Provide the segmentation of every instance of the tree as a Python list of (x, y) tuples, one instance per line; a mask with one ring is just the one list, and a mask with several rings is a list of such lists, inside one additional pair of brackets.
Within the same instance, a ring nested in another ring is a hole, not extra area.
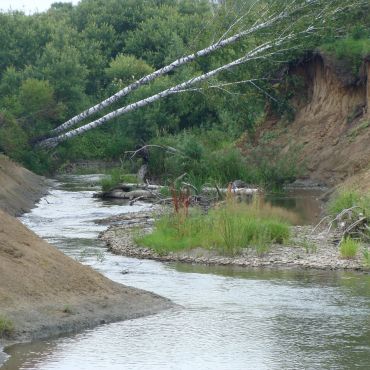
[[(288, 11), (284, 8), (279, 12), (270, 14), (266, 10), (266, 14), (263, 14), (260, 19), (256, 21), (254, 25), (228, 38), (221, 37), (217, 42), (203, 49), (189, 55), (182, 57), (148, 75), (141, 78), (100, 103), (84, 111), (53, 130), (53, 134), (58, 134), (62, 132), (94, 114), (99, 112), (140, 87), (149, 83), (160, 76), (169, 73), (183, 65), (187, 64), (202, 57), (206, 56), (218, 50), (235, 43), (244, 37), (251, 35), (262, 30), (267, 29), (280, 21), (286, 20), (290, 17), (297, 16), (300, 12), (306, 6), (302, 5), (302, 1), (292, 1), (297, 4)], [(322, 0), (314, 0), (312, 3), (322, 2)], [(234, 22), (234, 24), (238, 23), (238, 20)], [(223, 36), (226, 36), (227, 32), (225, 32)], [(230, 30), (233, 28), (230, 25)]]
[[(244, 13), (233, 22), (218, 41), (208, 47), (197, 52), (181, 58), (166, 66), (138, 80), (104, 101), (68, 121), (52, 132), (57, 134), (67, 129), (89, 116), (98, 112), (134, 90), (148, 83), (158, 77), (188, 63), (227, 47), (246, 37), (252, 35), (241, 49), (247, 49), (244, 55), (208, 72), (171, 87), (149, 97), (122, 107), (90, 123), (56, 137), (41, 141), (41, 145), (45, 147), (52, 147), (61, 142), (81, 134), (93, 128), (98, 127), (121, 115), (138, 109), (171, 95), (192, 91), (198, 91), (205, 88), (196, 86), (218, 75), (248, 62), (270, 60), (295, 49), (298, 45), (302, 46), (311, 35), (319, 33), (323, 22), (329, 27), (331, 22), (341, 11), (360, 6), (362, 2), (354, 3), (348, 0), (332, 0), (328, 1), (320, 0), (307, 1), (303, 0), (293, 0), (287, 3), (280, 4), (273, 1), (271, 3), (259, 0), (255, 2), (264, 4), (264, 11), (254, 24), (243, 27), (241, 31), (230, 37), (226, 37), (236, 26), (240, 27), (245, 15)], [(212, 88), (223, 88), (230, 83), (211, 85)], [(254, 79), (232, 83), (255, 83)]]

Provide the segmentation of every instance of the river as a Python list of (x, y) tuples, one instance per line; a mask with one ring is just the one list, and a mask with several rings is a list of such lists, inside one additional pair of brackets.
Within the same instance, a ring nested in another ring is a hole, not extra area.
[(22, 221), (39, 235), (51, 242), (68, 255), (90, 265), (113, 280), (124, 284), (151, 291), (169, 298), (183, 307), (151, 316), (102, 326), (73, 335), (8, 348), (9, 359), (1, 370), (29, 369), (58, 370), (90, 369), (226, 369), (369, 369), (370, 357), (370, 276), (353, 273), (291, 270), (259, 270), (168, 264), (147, 260), (139, 260), (110, 254), (96, 237), (105, 227), (97, 224), (94, 220), (125, 212), (145, 210), (146, 204), (130, 206), (105, 202), (92, 197), (99, 176), (64, 176), (33, 211), (23, 216)]

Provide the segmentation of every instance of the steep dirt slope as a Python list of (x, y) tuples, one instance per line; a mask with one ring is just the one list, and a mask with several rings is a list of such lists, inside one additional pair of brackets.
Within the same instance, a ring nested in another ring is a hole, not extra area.
[(18, 165), (14, 162), (4, 155), (0, 154), (0, 208), (12, 215), (19, 215), (29, 210), (34, 204), (46, 191), (46, 182), (44, 178), (36, 175), (24, 168)]
[(5, 319), (13, 321), (14, 329), (12, 335), (2, 336), (0, 331), (0, 353), (2, 345), (17, 341), (29, 340), (76, 331), (102, 323), (127, 319), (154, 313), (172, 306), (171, 302), (154, 294), (115, 283), (88, 267), (81, 265), (41, 239), (4, 210), (8, 211), (12, 214), (18, 214), (23, 210), (29, 209), (32, 204), (45, 189), (45, 183), (43, 179), (22, 168), (2, 155), (0, 159), (0, 209), (0, 233), (0, 322)]
[(15, 325), (15, 339), (32, 339), (77, 330), (83, 327), (90, 327), (100, 323), (131, 318), (153, 313), (170, 306), (170, 302), (154, 294), (123, 286), (109, 280), (91, 269), (76, 262), (42, 240), (29, 230), (17, 220), (0, 210), (0, 313), (13, 321)]
[(340, 65), (322, 55), (315, 55), (311, 59), (292, 69), (289, 74), (299, 76), (304, 82), (304, 86), (294, 98), (292, 102), (296, 109), (296, 114), (293, 122), (284, 124), (278, 120), (270, 119), (261, 131), (274, 130), (278, 133), (276, 141), (280, 144), (283, 152), (287, 152), (292, 145), (297, 145), (301, 147), (300, 160), (305, 163), (310, 178), (331, 185), (336, 185), (353, 176), (368, 170), (370, 166), (370, 83), (369, 78), (370, 65), (365, 62), (361, 78), (356, 79), (344, 72)]

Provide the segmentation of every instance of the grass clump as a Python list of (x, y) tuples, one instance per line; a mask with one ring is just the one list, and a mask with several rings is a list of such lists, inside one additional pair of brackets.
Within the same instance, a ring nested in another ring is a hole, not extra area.
[(252, 248), (260, 255), (265, 254), (273, 243), (284, 243), (289, 239), (290, 233), (289, 226), (293, 218), (292, 214), (285, 210), (256, 202), (249, 204), (238, 203), (229, 200), (221, 207), (210, 211), (204, 215), (200, 211), (194, 210), (187, 215), (181, 212), (165, 216), (157, 221), (153, 232), (137, 239), (138, 244), (150, 247), (160, 254), (166, 254), (183, 250), (188, 250), (198, 247), (216, 250), (219, 254), (232, 255), (240, 254), (244, 248)]
[(111, 170), (107, 173), (107, 176), (102, 179), (101, 182), (102, 190), (104, 191), (108, 191), (121, 183), (137, 183), (137, 178), (135, 174), (127, 174), (123, 172), (120, 168), (116, 168)]
[(7, 318), (3, 316), (0, 316), (0, 338), (9, 337), (14, 333), (14, 325), (12, 321)]
[(306, 254), (315, 254), (317, 251), (317, 246), (314, 242), (310, 240), (306, 237), (305, 237), (299, 242), (299, 246), (300, 246), (305, 249)]
[(363, 258), (364, 266), (368, 268), (370, 268), (370, 253), (368, 248), (365, 248), (363, 251)]
[(337, 215), (345, 209), (349, 209), (354, 207), (358, 207), (358, 211), (363, 213), (366, 215), (370, 215), (370, 196), (366, 194), (363, 194), (357, 191), (349, 189), (345, 189), (338, 192), (333, 199), (329, 202), (328, 207), (328, 213), (333, 216)]
[(340, 245), (340, 254), (342, 258), (347, 259), (353, 259), (356, 255), (358, 251), (361, 246), (361, 243), (353, 239), (348, 237), (343, 240)]

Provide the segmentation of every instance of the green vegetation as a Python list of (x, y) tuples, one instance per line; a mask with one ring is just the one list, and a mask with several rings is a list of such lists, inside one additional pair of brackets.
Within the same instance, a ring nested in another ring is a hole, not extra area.
[(351, 72), (356, 76), (358, 76), (360, 72), (360, 66), (362, 65), (364, 58), (370, 55), (370, 40), (368, 37), (364, 38), (360, 38), (348, 37), (350, 38), (341, 39), (321, 46), (321, 50), (333, 56), (337, 59), (344, 62), (350, 72)]
[(279, 148), (269, 142), (256, 148), (235, 146), (232, 137), (226, 137), (221, 130), (199, 130), (185, 131), (180, 134), (158, 139), (154, 143), (166, 147), (172, 147), (178, 149), (176, 153), (158, 148), (151, 149), (149, 160), (149, 171), (152, 177), (163, 179), (174, 179), (187, 172), (189, 181), (199, 189), (205, 183), (217, 184), (223, 186), (236, 179), (240, 179), (248, 183), (277, 188), (296, 179), (303, 172), (303, 167), (298, 164), (299, 148), (293, 148), (285, 154), (279, 153)]
[(365, 248), (363, 251), (363, 256), (364, 266), (370, 268), (370, 253), (368, 248)]
[(9, 337), (13, 334), (14, 330), (14, 325), (12, 321), (7, 318), (3, 316), (0, 316), (0, 338)]
[(137, 176), (133, 174), (128, 174), (123, 170), (119, 168), (115, 168), (108, 171), (107, 171), (106, 175), (101, 181), (102, 190), (107, 191), (113, 188), (121, 183), (137, 183)]
[[(224, 35), (225, 31), (242, 14), (246, 13), (228, 34), (250, 27), (265, 13), (267, 2), (272, 13), (280, 14), (290, 1), (264, 1), (230, 0), (218, 3), (206, 0), (81, 0), (78, 5), (54, 3), (47, 12), (31, 15), (12, 11), (0, 14), (2, 45), (0, 55), (0, 150), (37, 173), (50, 173), (71, 161), (96, 159), (109, 160), (125, 159), (125, 152), (146, 144), (170, 145), (177, 149), (181, 155), (152, 150), (149, 165), (152, 178), (170, 181), (185, 172), (197, 187), (209, 182), (224, 185), (235, 179), (276, 187), (294, 180), (303, 170), (297, 167), (299, 147), (282, 155), (281, 148), (271, 145), (272, 137), (266, 132), (264, 143), (259, 147), (234, 144), (245, 132), (252, 138), (267, 109), (281, 116), (288, 124), (295, 114), (289, 103), (293, 91), (302, 91), (302, 80), (283, 78), (274, 83), (285, 66), (276, 59), (292, 63), (319, 46), (341, 58), (349, 58), (351, 64), (357, 65), (368, 51), (369, 43), (370, 5), (364, 4), (360, 9), (352, 8), (338, 14), (335, 21), (326, 22), (325, 27), (310, 35), (306, 34), (301, 43), (295, 43), (292, 49), (288, 44), (278, 57), (254, 60), (229, 72), (225, 72), (210, 81), (211, 86), (228, 84), (223, 88), (214, 88), (177, 94), (114, 120), (111, 124), (94, 130), (61, 145), (51, 153), (35, 149), (34, 142), (67, 119), (116, 92), (124, 86), (179, 57), (203, 48)], [(152, 82), (114, 104), (113, 109), (149, 96), (171, 86), (207, 72), (229, 62), (257, 45), (270, 40), (271, 36), (289, 28), (304, 29), (305, 17), (298, 14), (297, 20), (287, 19), (267, 31), (255, 32), (253, 36), (198, 60)], [(104, 184), (107, 189), (119, 176), (114, 175)], [(238, 83), (249, 79), (257, 79), (254, 83)], [(337, 36), (337, 29), (341, 29), (341, 40)], [(287, 86), (283, 90), (275, 86)]]
[(184, 210), (161, 218), (156, 222), (154, 231), (150, 234), (137, 238), (137, 243), (153, 249), (160, 254), (166, 254), (170, 252), (192, 249), (198, 247), (214, 250), (219, 254), (232, 255), (238, 255), (244, 248), (254, 249), (258, 255), (265, 254), (273, 243), (285, 243), (289, 238), (289, 220), (293, 221), (293, 216), (287, 211), (256, 202), (249, 204), (237, 203), (233, 200), (229, 200), (220, 208), (214, 209), (205, 214), (198, 211), (194, 211), (187, 215)]
[(299, 242), (299, 246), (300, 246), (304, 248), (306, 253), (309, 254), (313, 254), (317, 252), (317, 246), (314, 242), (310, 240), (306, 237), (305, 237)]
[(352, 212), (362, 213), (367, 216), (370, 215), (370, 195), (361, 193), (357, 191), (349, 189), (343, 189), (336, 194), (331, 200), (328, 205), (328, 213), (333, 216), (336, 216), (344, 210), (349, 209), (355, 207), (359, 207)]
[(72, 314), (73, 312), (73, 311), (71, 307), (72, 306), (66, 305), (65, 305), (62, 310), (62, 312), (68, 314)]
[(361, 243), (349, 237), (347, 237), (341, 242), (340, 247), (340, 254), (342, 258), (349, 259), (353, 259), (356, 255), (361, 246)]

